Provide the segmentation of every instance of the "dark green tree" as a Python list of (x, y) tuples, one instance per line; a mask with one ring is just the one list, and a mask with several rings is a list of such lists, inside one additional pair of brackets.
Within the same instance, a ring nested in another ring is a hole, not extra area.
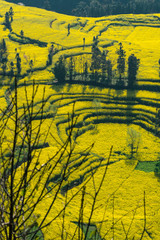
[(53, 72), (55, 76), (55, 78), (59, 81), (57, 82), (63, 83), (65, 82), (66, 74), (67, 70), (66, 72), (66, 66), (64, 58), (61, 56), (58, 61), (57, 63), (56, 61), (54, 68), (53, 67)]
[(6, 74), (7, 67), (8, 57), (6, 44), (4, 38), (1, 43), (0, 41), (0, 63), (2, 71), (3, 76), (7, 75)]
[(14, 16), (13, 8), (11, 6), (9, 10), (9, 14), (10, 22), (14, 21), (13, 20), (13, 14)]
[(21, 72), (21, 59), (19, 55), (19, 53), (17, 53), (16, 56), (16, 60), (17, 74), (19, 75)]
[(68, 32), (67, 36), (70, 35), (70, 29), (71, 27), (69, 23), (68, 26)]
[(20, 35), (23, 40), (24, 36), (24, 31), (22, 30), (21, 29), (20, 34)]
[(7, 49), (6, 43), (4, 38), (2, 41), (2, 49), (4, 53), (5, 51), (6, 53)]
[(2, 64), (2, 68), (3, 76), (7, 75), (6, 74), (6, 72), (7, 66), (5, 62), (3, 63)]
[(108, 59), (106, 62), (107, 68), (107, 81), (108, 85), (111, 85), (112, 83), (112, 65), (111, 60)]
[(5, 15), (5, 19), (4, 24), (6, 27), (7, 28), (11, 31), (11, 27), (10, 18), (9, 12), (6, 12)]
[(85, 47), (85, 38), (83, 38), (83, 51)]
[(119, 84), (121, 85), (125, 83), (122, 81), (122, 75), (124, 74), (125, 70), (125, 55), (126, 57), (125, 50), (123, 48), (122, 43), (119, 43), (119, 48), (116, 53), (118, 54), (117, 65), (117, 67), (119, 75)]
[(7, 65), (8, 59), (6, 54), (3, 54), (2, 57), (1, 63), (2, 63), (1, 67), (2, 67), (3, 76), (7, 75), (6, 74)]
[(32, 58), (29, 62), (30, 71), (32, 74), (33, 70), (33, 62)]
[(103, 52), (101, 56), (101, 70), (102, 72), (101, 77), (101, 81), (104, 82), (105, 82), (106, 76), (107, 66), (107, 62), (106, 58), (107, 54), (106, 51), (103, 51)]
[(7, 58), (7, 48), (4, 38), (0, 43), (0, 62), (1, 64), (3, 60), (4, 62), (4, 58)]
[(14, 75), (14, 64), (11, 60), (10, 65), (10, 77), (12, 78)]
[(69, 60), (68, 71), (69, 69), (69, 80), (72, 81), (73, 79), (73, 74), (75, 69), (75, 65), (72, 55)]
[(99, 79), (98, 69), (99, 71), (101, 68), (101, 56), (102, 58), (101, 52), (97, 45), (97, 41), (95, 41), (92, 47), (92, 53), (91, 62), (91, 66), (90, 70), (92, 71), (92, 77), (94, 81), (98, 81)]
[(139, 59), (133, 54), (131, 54), (128, 59), (128, 87), (134, 87), (136, 84), (136, 78), (140, 63), (140, 59)]
[(54, 46), (53, 43), (49, 49), (49, 52), (48, 57), (47, 66), (53, 65), (52, 64), (52, 63), (54, 52)]
[(154, 172), (155, 176), (160, 180), (160, 162), (158, 162), (155, 167)]
[(88, 76), (88, 63), (87, 60), (84, 64), (84, 74), (85, 82), (87, 80)]
[[(101, 65), (102, 75), (102, 79), (101, 77), (102, 82), (106, 83), (109, 85), (111, 85), (112, 75), (112, 65), (110, 60), (108, 59), (107, 61), (106, 57), (108, 52), (104, 51), (103, 52), (101, 58)], [(107, 82), (106, 81), (107, 79)]]
[(47, 66), (52, 65), (52, 56), (50, 52), (48, 55), (48, 57)]

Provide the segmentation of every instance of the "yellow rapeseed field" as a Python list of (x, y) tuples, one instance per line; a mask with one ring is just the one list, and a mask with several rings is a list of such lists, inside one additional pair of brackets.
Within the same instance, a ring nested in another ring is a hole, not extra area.
[[(101, 237), (106, 240), (115, 239), (120, 240), (126, 237), (125, 232), (129, 231), (127, 239), (139, 239), (144, 223), (144, 190), (146, 197), (146, 231), (144, 236), (146, 240), (152, 239), (159, 240), (160, 232), (160, 212), (159, 208), (160, 194), (160, 184), (154, 173), (154, 169), (145, 164), (159, 161), (160, 157), (159, 145), (160, 141), (156, 133), (155, 117), (159, 106), (159, 92), (143, 90), (137, 91), (108, 89), (76, 84), (67, 84), (61, 85), (56, 83), (54, 75), (51, 70), (60, 56), (73, 56), (76, 66), (76, 72), (81, 73), (86, 60), (91, 64), (91, 49), (94, 36), (98, 36), (98, 45), (101, 51), (108, 50), (107, 58), (111, 60), (116, 75), (117, 59), (116, 52), (121, 41), (126, 52), (126, 61), (133, 52), (140, 60), (140, 66), (138, 74), (138, 85), (144, 85), (146, 79), (153, 79), (146, 84), (159, 87), (159, 69), (160, 47), (159, 40), (160, 34), (159, 21), (156, 16), (160, 17), (160, 14), (148, 15), (128, 15), (110, 16), (99, 18), (87, 18), (68, 16), (40, 9), (16, 5), (0, 0), (0, 33), (0, 37), (6, 41), (8, 55), (7, 72), (10, 68), (9, 62), (13, 61), (15, 65), (17, 52), (21, 56), (22, 76), (18, 81), (18, 103), (19, 113), (23, 113), (23, 107), (26, 103), (26, 98), (31, 101), (33, 89), (32, 83), (34, 80), (37, 91), (34, 97), (34, 114), (41, 107), (43, 95), (46, 103), (43, 109), (44, 121), (41, 131), (42, 137), (40, 143), (43, 142), (46, 131), (50, 128), (50, 133), (46, 140), (48, 147), (43, 148), (39, 161), (40, 166), (58, 150), (60, 145), (67, 139), (68, 119), (72, 114), (73, 106), (77, 122), (75, 126), (73, 139), (76, 144), (70, 164), (70, 173), (67, 180), (63, 182), (63, 187), (68, 184), (76, 184), (67, 193), (67, 199), (71, 198), (87, 181), (84, 203), (83, 223), (87, 223), (90, 213), (94, 194), (100, 183), (104, 173), (111, 147), (113, 148), (106, 176), (96, 202), (91, 224), (96, 225), (100, 230)], [(66, 208), (65, 217), (65, 228), (63, 215), (48, 226), (43, 232), (45, 240), (61, 239), (62, 229), (70, 240), (75, 233), (75, 239), (79, 239), (76, 229), (82, 198), (81, 190)], [(9, 10), (12, 5), (14, 13), (11, 34), (15, 33), (19, 35), (22, 29), (25, 37), (47, 43), (43, 47), (36, 44), (23, 44), (9, 39), (9, 30), (3, 26), (5, 12)], [(13, 83), (13, 79), (0, 76), (1, 85), (0, 92), (0, 109), (4, 110), (11, 100), (14, 90), (8, 95), (8, 90)], [(48, 223), (63, 208), (66, 200), (62, 191), (59, 195), (47, 219)], [(54, 195), (54, 191), (48, 194), (35, 213), (40, 216), (37, 222), (41, 220)], [(46, 67), (49, 50), (53, 44), (57, 51), (53, 58), (53, 62), (51, 66)], [(13, 136), (11, 131), (14, 127), (14, 122), (10, 118), (6, 132), (6, 139), (12, 142)], [(67, 154), (57, 166), (53, 175), (60, 174), (64, 166)], [(82, 152), (94, 143), (86, 162), (82, 162)], [(102, 163), (93, 178), (89, 179), (103, 157)], [(33, 128), (40, 124), (39, 114), (33, 122)], [(33, 60), (33, 73), (28, 73), (30, 60)], [(20, 175), (22, 164), (17, 171), (17, 180)], [(83, 183), (77, 184), (75, 183), (83, 176)], [(6, 140), (3, 146), (7, 151), (8, 145)], [(71, 26), (70, 33), (67, 37), (69, 23)], [(132, 154), (132, 144), (136, 150)], [(84, 37), (86, 46), (82, 47)], [(48, 187), (52, 187), (54, 183), (50, 182)], [(127, 66), (124, 74), (127, 76)], [(67, 65), (70, 59), (66, 59)], [(53, 134), (57, 141), (52, 138)], [(78, 169), (75, 164), (79, 165)]]

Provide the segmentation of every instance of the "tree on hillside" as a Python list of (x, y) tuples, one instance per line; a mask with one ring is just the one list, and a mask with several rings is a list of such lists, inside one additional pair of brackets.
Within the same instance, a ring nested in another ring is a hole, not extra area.
[(101, 75), (102, 75), (101, 79), (103, 83), (108, 83), (106, 84), (111, 85), (112, 75), (112, 64), (110, 60), (109, 59), (107, 60), (106, 58), (108, 51), (103, 51), (102, 55), (101, 56), (101, 71), (102, 71)]
[(24, 31), (22, 30), (21, 29), (20, 34), (20, 35), (23, 40), (24, 36)]
[(83, 68), (84, 71), (83, 72), (85, 81), (87, 81), (88, 77), (88, 64), (87, 60), (84, 64), (84, 70)]
[(67, 36), (71, 35), (70, 34), (70, 30), (71, 26), (69, 23), (67, 28), (68, 30), (68, 32)]
[(107, 68), (107, 84), (110, 86), (112, 83), (112, 64), (110, 59), (109, 58), (106, 62)]
[(85, 38), (83, 38), (83, 51), (85, 47)]
[(4, 77), (6, 74), (7, 65), (6, 62), (3, 62), (2, 65), (2, 73)]
[(121, 85), (125, 84), (124, 83), (122, 80), (122, 75), (124, 74), (125, 70), (125, 55), (126, 57), (125, 50), (124, 51), (123, 47), (122, 43), (119, 43), (119, 48), (116, 52), (118, 56), (117, 63), (117, 67), (119, 75), (119, 80), (118, 84)]
[(92, 72), (92, 80), (97, 81), (99, 80), (99, 77), (98, 70), (102, 69), (101, 68), (101, 59), (102, 57), (100, 49), (99, 50), (97, 43), (98, 45), (98, 42), (96, 38), (94, 38), (94, 42), (92, 48), (91, 66), (90, 69)]
[(1, 47), (0, 47), (3, 51), (4, 52), (8, 51), (7, 50), (7, 48), (6, 43), (4, 38), (2, 41)]
[(138, 153), (139, 146), (141, 141), (141, 137), (140, 133), (135, 130), (132, 128), (128, 128), (127, 131), (127, 143), (129, 150), (129, 156), (130, 154), (129, 158), (131, 159), (135, 156), (134, 155)]
[(106, 77), (107, 66), (107, 62), (106, 58), (107, 54), (106, 51), (102, 51), (104, 52), (101, 54), (101, 70), (102, 72), (101, 77), (101, 81), (105, 83)]
[(68, 70), (69, 72), (69, 80), (72, 81), (73, 80), (73, 76), (75, 68), (75, 63), (72, 56), (69, 58)]
[(33, 73), (33, 61), (32, 58), (29, 62), (30, 72)]
[(10, 65), (10, 74), (11, 80), (14, 75), (14, 64), (11, 60)]
[(48, 58), (47, 62), (47, 66), (53, 65), (52, 64), (53, 56), (55, 52), (54, 51), (54, 46), (53, 43), (49, 49)]
[(10, 7), (9, 12), (10, 22), (14, 21), (13, 20), (13, 16), (14, 14), (13, 9), (14, 8)]
[(16, 64), (17, 70), (17, 74), (20, 75), (21, 71), (21, 59), (19, 55), (19, 53), (17, 53), (16, 56)]
[(8, 57), (7, 48), (5, 40), (3, 39), (0, 43), (0, 68), (1, 66), (3, 76), (7, 75), (6, 74), (7, 67)]
[(0, 63), (2, 63), (3, 59), (6, 58), (7, 58), (7, 48), (5, 40), (3, 39), (0, 43)]
[(5, 15), (5, 19), (4, 24), (6, 27), (7, 28), (11, 31), (11, 25), (9, 12), (6, 12)]
[(6, 74), (7, 66), (8, 59), (7, 55), (3, 55), (1, 62), (2, 65), (1, 65), (3, 76), (7, 75)]
[(67, 73), (66, 68), (66, 64), (64, 58), (61, 56), (58, 61), (57, 63), (56, 61), (54, 68), (53, 67), (53, 72), (55, 76), (55, 78), (59, 81), (57, 82), (63, 83), (65, 82), (66, 74)]
[(130, 87), (131, 88), (135, 86), (136, 82), (136, 78), (140, 63), (140, 60), (133, 54), (131, 54), (128, 59), (128, 87)]

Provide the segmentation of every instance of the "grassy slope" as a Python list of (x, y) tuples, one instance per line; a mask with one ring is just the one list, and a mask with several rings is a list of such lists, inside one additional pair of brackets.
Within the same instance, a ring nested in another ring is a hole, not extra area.
[[(144, 110), (150, 111), (145, 117), (154, 116), (156, 110), (156, 106), (140, 103), (133, 105), (133, 109), (127, 109), (130, 105), (126, 105), (124, 101), (120, 102), (120, 97), (126, 97), (128, 93), (125, 91), (105, 90), (87, 87), (67, 85), (63, 87), (59, 86), (53, 88), (46, 86), (46, 96), (48, 99), (45, 109), (46, 113), (51, 113), (54, 115), (56, 108), (58, 108), (57, 116), (51, 130), (59, 140), (65, 139), (67, 123), (65, 123), (67, 118), (67, 112), (71, 112), (73, 103), (76, 100), (76, 112), (79, 116), (78, 121), (81, 127), (82, 133), (77, 139), (78, 144), (76, 150), (77, 153), (81, 153), (84, 148), (95, 141), (95, 145), (92, 150), (90, 158), (87, 162), (83, 163), (79, 170), (72, 174), (69, 179), (70, 182), (76, 179), (81, 175), (91, 170), (91, 167), (96, 167), (99, 157), (104, 157), (104, 164), (106, 163), (110, 146), (114, 146), (111, 161), (116, 163), (110, 165), (102, 191), (100, 192), (98, 205), (101, 206), (94, 214), (92, 222), (98, 224), (103, 218), (103, 213), (105, 209), (105, 202), (107, 202), (106, 212), (104, 218), (107, 222), (103, 224), (102, 231), (102, 236), (111, 226), (113, 219), (113, 202), (112, 193), (117, 189), (115, 196), (115, 221), (121, 218), (122, 215), (131, 212), (122, 219), (127, 229), (129, 226), (133, 214), (131, 211), (139, 205), (143, 205), (143, 191), (146, 190), (147, 202), (147, 223), (150, 228), (147, 232), (152, 233), (152, 238), (158, 240), (160, 235), (159, 224), (159, 204), (160, 198), (159, 183), (152, 172), (147, 173), (139, 170), (133, 171), (138, 161), (156, 161), (159, 155), (159, 139), (150, 133), (135, 124), (138, 120), (138, 116), (129, 127), (131, 127), (141, 134), (141, 139), (139, 149), (139, 155), (135, 157), (134, 161), (128, 160), (127, 156), (128, 152), (127, 143), (127, 130), (128, 126), (125, 124), (99, 123), (95, 129), (95, 124), (97, 120), (105, 119), (105, 122), (110, 116), (111, 112), (117, 112), (117, 107), (121, 108), (119, 112), (137, 111), (139, 115), (144, 114)], [(114, 64), (114, 68), (116, 68), (116, 57), (115, 53), (119, 42), (122, 42), (128, 57), (132, 52), (141, 59), (141, 65), (138, 77), (158, 79), (158, 64), (160, 45), (159, 46), (160, 23), (158, 14), (150, 15), (125, 15), (105, 17), (96, 19), (92, 18), (78, 18), (55, 13), (39, 9), (19, 6), (0, 1), (1, 8), (0, 13), (3, 16), (10, 6), (13, 6), (14, 13), (14, 20), (12, 26), (14, 32), (19, 34), (22, 29), (25, 36), (47, 42), (49, 46), (41, 48), (35, 45), (24, 45), (11, 41), (8, 37), (8, 30), (3, 30), (3, 25), (0, 25), (1, 36), (6, 39), (7, 46), (9, 53), (9, 59), (15, 61), (15, 49), (16, 47), (22, 59), (23, 73), (30, 67), (24, 57), (24, 53), (28, 59), (34, 59), (34, 67), (44, 67), (47, 59), (48, 49), (52, 42), (57, 43), (54, 45), (62, 51), (55, 55), (53, 61), (55, 62), (61, 54), (75, 54), (85, 52), (86, 54), (91, 52), (91, 46), (86, 47), (84, 51), (82, 46), (84, 36), (86, 39), (86, 44), (91, 45), (93, 37), (99, 35), (99, 44), (103, 50), (104, 45), (113, 42), (113, 46), (107, 48), (109, 51), (108, 55)], [(78, 215), (80, 203), (80, 196), (77, 196), (77, 201), (75, 200), (67, 211), (66, 220), (66, 230), (73, 233), (75, 226), (71, 221), (75, 221)], [(130, 232), (130, 238), (135, 234), (138, 240), (139, 231), (143, 228), (143, 206), (137, 209), (135, 219)], [(59, 232), (63, 222), (60, 218), (59, 222), (53, 223), (44, 233), (46, 239), (53, 239), (53, 234), (57, 240), (59, 237)], [(34, 79), (38, 81), (43, 80), (53, 80), (53, 74), (49, 72), (50, 66), (49, 69), (33, 73), (33, 75), (24, 78), (28, 81)], [(159, 94), (140, 91), (135, 95), (139, 99), (157, 103), (159, 102)], [(50, 135), (48, 139), (50, 147), (43, 150), (40, 162), (43, 163), (48, 155), (55, 151), (56, 147)], [(120, 219), (115, 228), (115, 235), (116, 239), (125, 239), (123, 228)], [(85, 222), (89, 213), (91, 199), (89, 195), (86, 195)], [(43, 92), (43, 85), (40, 85), (36, 99), (35, 109), (37, 108)], [(25, 101), (23, 87), (19, 87), (19, 106)], [(6, 88), (0, 89), (1, 105), (5, 106), (6, 102), (3, 96)], [(59, 201), (56, 206), (57, 210), (64, 204), (64, 197), (59, 194)], [(71, 29), (71, 33), (67, 38), (67, 29), (68, 23), (73, 24), (78, 24)], [(97, 173), (95, 177), (97, 184), (100, 180), (104, 166)], [(87, 185), (87, 192), (94, 192), (92, 182)], [(51, 119), (47, 119), (44, 124), (44, 130), (49, 126)], [(68, 194), (70, 197), (79, 186), (70, 190)], [(42, 203), (42, 209), (51, 200), (47, 197), (46, 202)], [(111, 239), (114, 233), (110, 232), (105, 239)], [(146, 126), (153, 126), (149, 120), (145, 121)], [(125, 115), (116, 117), (120, 119), (126, 119)], [(55, 211), (54, 208), (48, 220), (54, 215)], [(119, 104), (116, 103), (114, 97), (118, 97)], [(31, 93), (31, 86), (26, 89)], [(2, 24), (4, 18), (0, 18), (0, 23)], [(36, 212), (43, 214), (41, 209)], [(146, 233), (145, 239), (150, 239)], [(59, 165), (58, 174), (62, 166)], [(97, 117), (97, 112), (102, 114)], [(39, 124), (38, 119), (34, 124)], [(91, 126), (90, 131), (86, 126)], [(87, 23), (84, 27), (80, 25)], [(109, 99), (113, 101), (108, 104)], [(93, 113), (92, 117), (87, 115)], [(111, 111), (109, 107), (115, 109)], [(4, 80), (7, 84), (8, 79)], [(50, 23), (55, 20), (51, 26)], [(78, 158), (77, 162), (82, 159)], [(91, 57), (86, 55), (88, 59)]]

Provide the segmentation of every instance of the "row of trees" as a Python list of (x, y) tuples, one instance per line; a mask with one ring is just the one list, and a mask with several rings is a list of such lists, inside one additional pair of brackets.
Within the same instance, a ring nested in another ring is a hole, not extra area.
[(19, 53), (15, 52), (15, 57), (16, 61), (15, 64), (12, 60), (11, 63), (8, 59), (8, 55), (6, 43), (4, 39), (2, 39), (2, 41), (0, 43), (0, 67), (2, 70), (2, 75), (5, 76), (6, 74), (10, 76), (12, 78), (14, 76), (14, 72), (16, 72), (19, 76), (21, 72), (21, 59)]
[[(116, 79), (117, 85), (123, 87), (124, 85), (128, 85), (128, 87), (133, 88), (136, 84), (136, 78), (139, 67), (140, 61), (134, 54), (131, 54), (128, 59), (128, 76), (127, 81), (124, 77), (125, 70), (126, 66), (126, 58), (125, 60), (126, 55), (125, 51), (123, 48), (122, 43), (119, 44), (119, 48), (117, 51), (117, 68), (118, 76), (113, 76), (112, 63), (110, 59), (107, 59), (107, 55), (108, 51), (105, 51), (101, 52), (98, 46), (98, 42), (96, 38), (93, 39), (94, 43), (92, 47), (92, 52), (91, 63), (88, 63), (88, 61), (83, 61), (83, 71), (81, 74), (82, 80), (89, 81), (101, 82), (109, 86), (113, 85), (112, 84), (112, 78)], [(61, 56), (53, 69), (53, 72), (55, 76), (58, 81), (63, 83), (64, 82), (66, 77), (71, 81), (75, 79), (77, 75), (79, 79), (79, 75), (80, 74), (76, 73), (75, 67), (76, 69), (76, 64), (81, 64), (75, 62), (73, 57), (71, 56), (69, 60), (67, 65), (65, 59)]]
[[(74, 15), (79, 16), (83, 16), (98, 17), (106, 15), (120, 14), (131, 13), (156, 13), (160, 11), (160, 4), (159, 0), (126, 0), (73, 0), (58, 0), (60, 1), (52, 0), (38, 0), (40, 1), (34, 0), (23, 0), (23, 3), (27, 5), (34, 6), (47, 9), (47, 10), (51, 10), (56, 11), (62, 13)], [(19, 3), (19, 0), (7, 0), (10, 2)]]
[(148, 0), (138, 0), (140, 1), (132, 0), (127, 0), (129, 1), (123, 0), (117, 0), (119, 1), (114, 0), (110, 1), (111, 0), (94, 0), (88, 1), (82, 0), (84, 1), (79, 1), (76, 6), (72, 11), (73, 14), (77, 16), (84, 16), (84, 17), (88, 16), (93, 17), (97, 17), (109, 15), (121, 14), (136, 13), (134, 14), (145, 13), (151, 13), (158, 12), (160, 9), (160, 2), (157, 0), (150, 1)]
[[(1, 68), (0, 74), (4, 76), (8, 76), (12, 79), (15, 75), (18, 76), (22, 75), (21, 74), (22, 68), (21, 58), (20, 53), (17, 52), (17, 48), (15, 48), (15, 60), (10, 61), (9, 58), (9, 54), (7, 50), (7, 47), (5, 39), (2, 39), (2, 41), (0, 41), (0, 70)], [(28, 73), (33, 72), (33, 66), (34, 64), (32, 58), (31, 60), (27, 58), (28, 57), (24, 54), (23, 53), (23, 58), (25, 59), (28, 64), (29, 68), (29, 70), (27, 70)], [(23, 38), (23, 31), (22, 29), (20, 33), (22, 38)]]
[[(128, 87), (133, 87), (136, 83), (136, 76), (139, 68), (140, 60), (133, 54), (130, 55), (128, 59), (128, 77), (127, 81), (124, 77), (126, 61), (125, 59), (126, 55), (125, 51), (123, 48), (122, 43), (119, 44), (119, 48), (116, 53), (118, 57), (117, 60), (117, 68), (118, 76), (115, 76), (113, 73), (111, 60), (107, 58), (108, 51), (101, 52), (98, 46), (98, 38), (93, 37), (91, 63), (84, 59), (81, 73), (76, 72), (76, 65), (80, 65), (80, 61), (76, 62), (72, 56), (70, 58), (67, 65), (65, 60), (62, 56), (55, 65), (53, 69), (54, 74), (56, 78), (59, 82), (64, 82), (66, 77), (71, 81), (80, 77), (81, 75), (82, 80), (100, 82), (110, 86), (113, 84), (111, 80), (116, 79), (116, 84), (122, 87), (125, 85), (128, 85)], [(4, 38), (0, 44), (0, 67), (2, 70), (2, 76), (8, 75), (12, 78), (14, 76), (14, 72), (20, 75), (22, 70), (21, 63), (21, 58), (19, 53), (15, 51), (15, 57), (16, 61), (14, 63), (13, 61), (9, 62), (8, 59), (7, 47)], [(58, 50), (54, 48), (53, 43), (49, 49), (48, 59), (46, 63), (46, 67), (52, 65), (53, 57)], [(29, 64), (30, 72), (34, 71), (33, 70), (33, 61), (30, 59)]]
[[(136, 84), (136, 78), (140, 63), (140, 59), (139, 59), (133, 54), (131, 54), (128, 59), (128, 87), (134, 87)], [(125, 69), (125, 58), (126, 54), (124, 49), (123, 48), (122, 43), (119, 44), (119, 49), (117, 51), (118, 56), (117, 63), (117, 67), (119, 75), (119, 79), (118, 84), (123, 85), (124, 83), (124, 81), (122, 79), (122, 75), (124, 75)]]

